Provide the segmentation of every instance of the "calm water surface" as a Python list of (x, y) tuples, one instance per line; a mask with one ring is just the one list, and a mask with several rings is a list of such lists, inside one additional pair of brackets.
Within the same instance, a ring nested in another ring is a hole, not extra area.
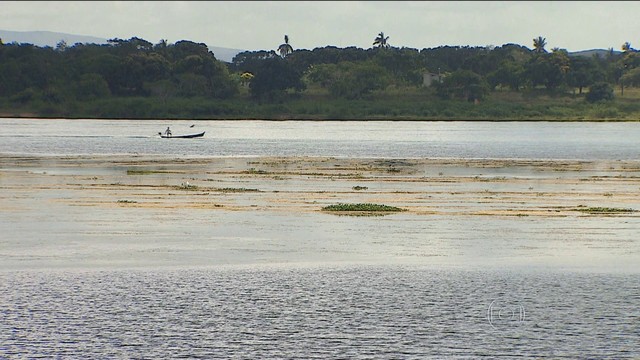
[[(20, 211), (3, 215), (0, 254), (10, 260), (0, 266), (0, 359), (51, 358), (166, 359), (170, 358), (235, 359), (428, 359), (461, 358), (640, 359), (640, 264), (620, 262), (621, 268), (610, 267), (615, 259), (637, 259), (638, 219), (605, 218), (594, 223), (560, 219), (547, 221), (519, 219), (488, 222), (481, 219), (431, 220), (403, 214), (394, 218), (365, 219), (259, 214), (227, 214), (214, 219), (196, 218), (193, 213), (145, 214), (148, 218), (136, 218), (136, 213), (95, 212), (62, 206), (37, 212), (31, 224)], [(640, 159), (640, 123), (341, 122), (163, 121), (1, 119), (0, 155), (29, 155), (142, 154), (176, 156), (288, 156), (578, 159), (611, 161)], [(204, 139), (166, 140), (156, 136), (169, 125), (175, 134), (207, 131)], [(587, 254), (590, 262), (575, 268), (560, 265), (571, 262), (571, 249)], [(44, 259), (37, 268), (24, 268), (35, 259)]]
[[(319, 156), (409, 158), (413, 157), (448, 158), (495, 158), (623, 160), (640, 158), (640, 122), (610, 123), (514, 122), (407, 122), (363, 121), (350, 122), (330, 121), (245, 121), (85, 120), (0, 119), (0, 154), (31, 154), (54, 155), (101, 154), (152, 154), (178, 156)], [(176, 141), (160, 138), (157, 134), (171, 125), (174, 135), (207, 131), (203, 138)]]

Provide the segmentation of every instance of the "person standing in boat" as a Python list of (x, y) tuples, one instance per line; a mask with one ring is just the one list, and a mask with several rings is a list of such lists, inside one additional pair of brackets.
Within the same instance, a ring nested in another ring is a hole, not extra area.
[(169, 137), (173, 135), (172, 134), (170, 128), (171, 127), (167, 127), (167, 129), (165, 131), (165, 135)]

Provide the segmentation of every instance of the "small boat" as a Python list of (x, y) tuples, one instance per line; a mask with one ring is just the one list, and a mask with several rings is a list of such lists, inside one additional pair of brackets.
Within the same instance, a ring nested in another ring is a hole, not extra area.
[(158, 134), (163, 138), (194, 138), (203, 137), (205, 133), (206, 132), (197, 133), (197, 134), (177, 135), (166, 135), (160, 132)]

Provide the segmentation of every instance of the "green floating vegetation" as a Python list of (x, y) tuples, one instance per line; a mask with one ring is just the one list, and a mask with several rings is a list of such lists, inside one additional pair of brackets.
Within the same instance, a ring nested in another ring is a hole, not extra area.
[(358, 191), (362, 190), (366, 190), (369, 188), (365, 186), (353, 186), (352, 189)]
[(405, 210), (397, 207), (379, 204), (367, 203), (363, 203), (349, 204), (342, 203), (338, 204), (326, 206), (322, 208), (323, 211), (346, 212), (400, 212)]
[(225, 188), (221, 188), (217, 189), (218, 191), (223, 192), (260, 192), (260, 190), (253, 188), (237, 188), (227, 187)]
[(603, 214), (626, 213), (632, 213), (638, 211), (631, 208), (624, 208), (602, 207), (594, 207), (578, 206), (575, 210), (586, 213), (593, 214)]
[(116, 202), (121, 203), (137, 203), (137, 201), (129, 200), (119, 200)]
[(154, 173), (154, 171), (148, 170), (136, 170), (128, 169), (127, 171), (127, 175), (146, 175)]

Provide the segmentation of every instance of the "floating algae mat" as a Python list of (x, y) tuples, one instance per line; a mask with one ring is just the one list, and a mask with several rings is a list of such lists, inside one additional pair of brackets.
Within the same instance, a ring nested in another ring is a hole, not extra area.
[(322, 208), (323, 211), (334, 212), (339, 213), (343, 215), (352, 215), (356, 216), (371, 215), (384, 215), (388, 213), (399, 212), (405, 211), (404, 209), (392, 206), (380, 204), (366, 203), (357, 203), (353, 204), (339, 203), (341, 204), (330, 205)]

